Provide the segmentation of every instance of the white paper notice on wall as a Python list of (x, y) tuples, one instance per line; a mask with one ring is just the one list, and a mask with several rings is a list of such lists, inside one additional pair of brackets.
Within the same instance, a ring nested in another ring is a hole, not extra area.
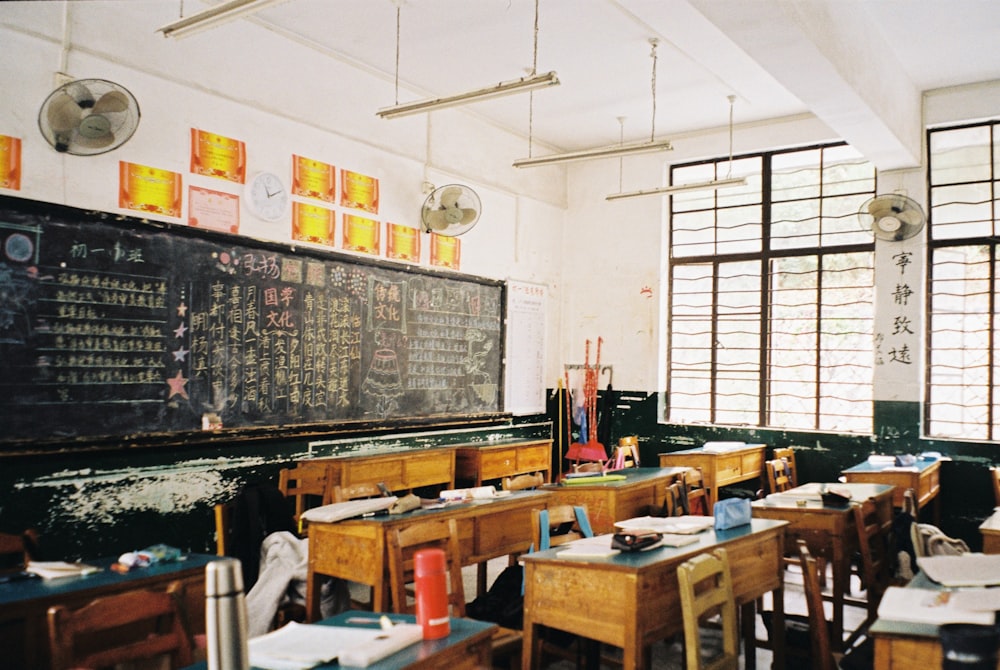
[(545, 409), (544, 359), (546, 344), (547, 285), (508, 280), (507, 290), (504, 410), (516, 415), (543, 413)]

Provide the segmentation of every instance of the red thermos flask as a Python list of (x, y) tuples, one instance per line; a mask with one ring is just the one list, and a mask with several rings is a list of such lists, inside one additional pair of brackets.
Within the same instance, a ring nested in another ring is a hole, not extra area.
[(449, 635), (450, 629), (445, 552), (440, 549), (423, 549), (414, 553), (414, 570), (417, 623), (422, 626), (424, 639), (437, 639)]

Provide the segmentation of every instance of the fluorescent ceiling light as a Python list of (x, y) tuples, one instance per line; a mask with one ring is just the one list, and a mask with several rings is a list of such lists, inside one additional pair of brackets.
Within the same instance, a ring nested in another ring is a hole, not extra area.
[(158, 29), (166, 37), (182, 38), (212, 28), (240, 17), (248, 15), (267, 7), (281, 3), (288, 0), (228, 0), (166, 25)]
[(716, 190), (720, 188), (725, 188), (746, 185), (747, 181), (746, 177), (723, 179), (661, 187), (652, 189), (612, 194), (606, 196), (606, 200), (610, 201), (652, 195), (667, 195), (680, 192), (686, 192), (706, 190)]
[(388, 119), (406, 115), (420, 113), (463, 104), (556, 85), (561, 84), (555, 71), (544, 73), (500, 83), (495, 86), (476, 90), (456, 95), (401, 104), (381, 109), (376, 112), (377, 116)]
[(669, 140), (660, 140), (629, 144), (622, 144), (559, 154), (553, 154), (544, 156), (518, 159), (513, 162), (513, 167), (532, 167), (584, 160), (640, 154), (673, 150)]

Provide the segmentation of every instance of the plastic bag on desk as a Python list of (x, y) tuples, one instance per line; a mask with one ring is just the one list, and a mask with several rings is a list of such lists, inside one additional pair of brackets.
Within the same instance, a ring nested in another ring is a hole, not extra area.
[(741, 498), (730, 498), (715, 503), (713, 507), (714, 525), (714, 530), (723, 530), (749, 524), (752, 517), (752, 509), (750, 500)]

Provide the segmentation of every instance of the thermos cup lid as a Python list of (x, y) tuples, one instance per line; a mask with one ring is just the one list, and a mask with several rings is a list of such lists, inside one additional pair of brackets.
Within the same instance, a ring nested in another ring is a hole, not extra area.
[(206, 597), (222, 597), (237, 594), (242, 594), (243, 590), (242, 568), (239, 560), (234, 558), (228, 558), (208, 563), (206, 567)]
[(433, 548), (429, 548), (420, 550), (414, 553), (414, 575), (438, 573), (444, 572), (446, 568), (446, 558), (444, 550)]

